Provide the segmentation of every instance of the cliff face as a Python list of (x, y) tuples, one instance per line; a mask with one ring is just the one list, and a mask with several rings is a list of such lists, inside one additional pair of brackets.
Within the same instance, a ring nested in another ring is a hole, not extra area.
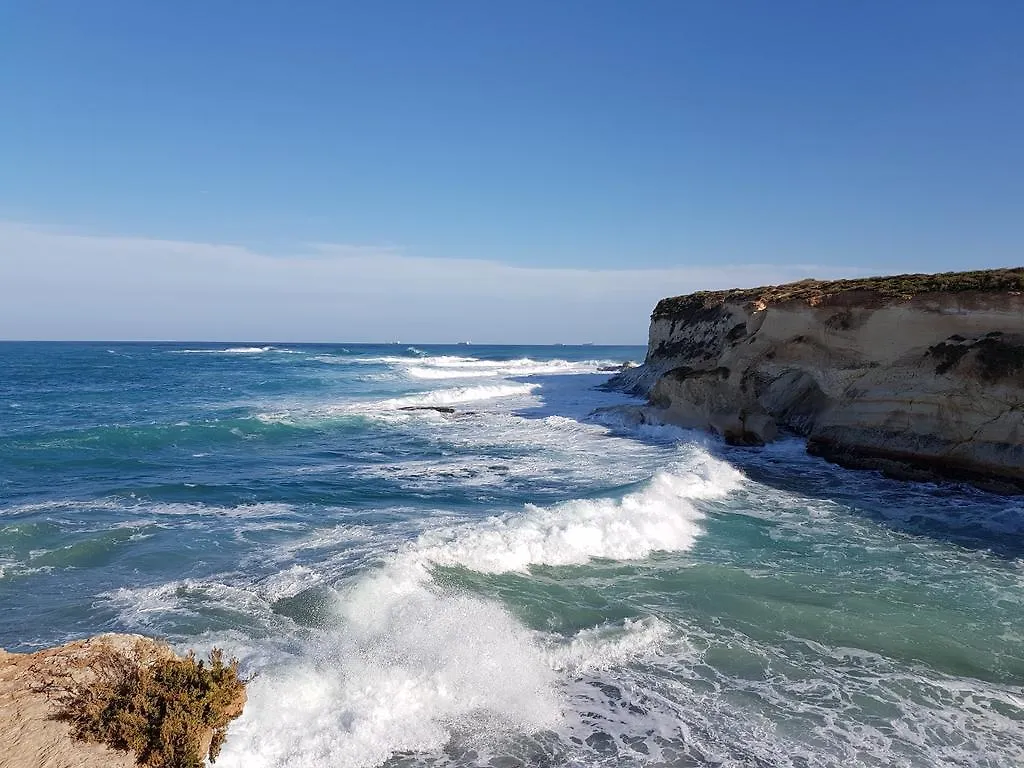
[(761, 444), (786, 431), (807, 437), (809, 451), (848, 466), (875, 468), (909, 479), (960, 478), (1002, 491), (1024, 491), (1024, 269), (822, 283), (811, 281), (760, 289), (701, 293), (661, 301), (653, 314), (645, 365), (617, 377), (616, 383), (651, 398), (644, 417), (714, 431), (735, 444)]

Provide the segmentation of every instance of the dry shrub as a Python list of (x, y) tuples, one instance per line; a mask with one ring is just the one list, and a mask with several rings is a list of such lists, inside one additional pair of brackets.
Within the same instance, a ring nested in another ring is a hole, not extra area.
[(205, 754), (214, 762), (224, 740), (228, 723), (241, 713), (246, 681), (239, 677), (237, 658), (226, 662), (221, 651), (214, 648), (207, 664), (190, 652), (186, 658), (167, 657), (146, 664), (139, 661), (143, 655), (137, 647), (134, 656), (109, 648), (90, 663), (89, 669), (94, 675), (87, 681), (68, 685), (60, 698), (60, 718), (70, 723), (73, 738), (103, 743), (115, 749), (135, 752), (139, 765), (154, 768), (203, 768)]

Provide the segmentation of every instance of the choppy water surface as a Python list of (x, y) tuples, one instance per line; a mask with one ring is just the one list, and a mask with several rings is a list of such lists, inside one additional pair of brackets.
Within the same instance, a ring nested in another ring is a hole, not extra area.
[(667, 428), (630, 429), (593, 409), (629, 400), (594, 388), (607, 378), (598, 368), (643, 356), (642, 348), (85, 344), (2, 344), (0, 359), (0, 645), (24, 651), (109, 629), (165, 636), (181, 649), (223, 646), (255, 674), (245, 715), (234, 724), (218, 766), (1018, 766), (1024, 764), (1024, 503), (960, 487), (902, 484), (825, 465), (788, 441), (760, 450), (729, 449), (702, 436)]

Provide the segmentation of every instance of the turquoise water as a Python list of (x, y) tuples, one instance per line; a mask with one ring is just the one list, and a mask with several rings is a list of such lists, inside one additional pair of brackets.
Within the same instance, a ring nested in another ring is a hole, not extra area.
[(7, 344), (0, 350), (0, 645), (21, 652), (108, 630), (159, 634), (181, 649), (223, 646), (254, 674), (247, 711), (233, 726), (218, 766), (1020, 766), (1024, 762), (1024, 503), (957, 486), (903, 484), (826, 465), (789, 440), (758, 450), (727, 448), (711, 438), (671, 428), (632, 428), (599, 407), (631, 402), (628, 397), (596, 388), (608, 377), (600, 368), (643, 356), (643, 348), (208, 344)]

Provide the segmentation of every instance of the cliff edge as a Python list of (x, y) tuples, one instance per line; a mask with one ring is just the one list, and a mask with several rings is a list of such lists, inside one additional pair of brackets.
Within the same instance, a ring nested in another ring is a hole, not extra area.
[[(209, 667), (189, 656), (180, 658), (165, 644), (138, 635), (106, 634), (29, 654), (10, 653), (0, 649), (0, 768), (132, 768), (138, 765), (160, 765), (168, 768), (202, 766), (208, 753), (214, 758), (228, 721), (240, 715), (245, 703), (244, 682), (237, 677), (235, 665), (219, 665), (220, 656), (213, 653)], [(171, 683), (160, 690), (160, 680)]]
[(612, 385), (648, 396), (649, 404), (637, 418), (712, 430), (734, 444), (759, 445), (785, 432), (807, 437), (808, 451), (845, 466), (880, 469), (891, 476), (921, 480), (951, 477), (1001, 492), (1024, 492), (1024, 268), (832, 281), (807, 281), (761, 288), (697, 293), (661, 300), (653, 311), (645, 364), (613, 378)]

